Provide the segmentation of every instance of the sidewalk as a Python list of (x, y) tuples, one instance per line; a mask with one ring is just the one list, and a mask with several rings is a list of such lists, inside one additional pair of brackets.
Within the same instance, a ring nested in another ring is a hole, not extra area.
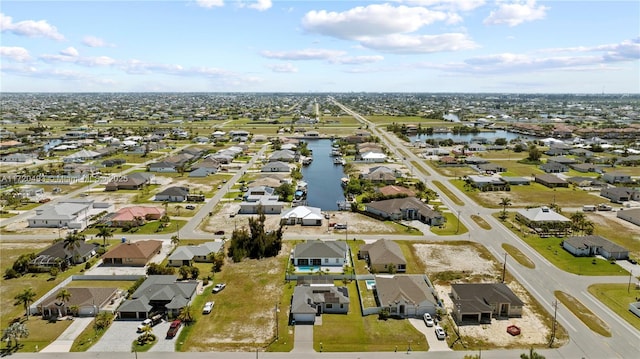
[(55, 340), (49, 345), (41, 350), (41, 352), (58, 353), (65, 352), (69, 352), (74, 341), (87, 326), (90, 325), (94, 318), (95, 317), (84, 317), (82, 318), (74, 318), (73, 323)]

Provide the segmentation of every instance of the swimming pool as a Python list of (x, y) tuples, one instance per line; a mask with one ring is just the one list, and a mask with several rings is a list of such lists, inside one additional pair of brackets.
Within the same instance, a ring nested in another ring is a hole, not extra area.
[(365, 280), (366, 286), (368, 290), (371, 290), (375, 288), (376, 282), (375, 280)]
[(297, 266), (296, 269), (297, 272), (318, 272), (320, 268), (319, 266)]

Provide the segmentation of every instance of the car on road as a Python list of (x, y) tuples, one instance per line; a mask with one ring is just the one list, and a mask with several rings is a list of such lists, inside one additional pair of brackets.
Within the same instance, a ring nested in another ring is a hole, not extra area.
[(177, 333), (181, 325), (181, 321), (179, 320), (175, 320), (171, 323), (166, 335), (166, 338), (169, 339), (174, 338)]
[(189, 210), (194, 210), (196, 207), (193, 205), (188, 205), (184, 207)]
[(435, 334), (438, 340), (445, 340), (446, 338), (446, 333), (442, 327), (438, 326), (436, 326), (434, 332), (435, 330)]
[(223, 290), (226, 286), (226, 284), (224, 283), (217, 283), (212, 290), (213, 293), (217, 293)]
[(636, 264), (638, 263), (637, 260), (630, 258), (629, 258), (626, 260), (632, 264)]
[(431, 327), (434, 326), (434, 321), (430, 314), (429, 313), (425, 313), (423, 316), (423, 319), (427, 327)]
[(225, 233), (225, 231), (223, 230), (219, 230), (213, 233), (216, 235), (224, 235)]
[(209, 314), (212, 310), (214, 306), (214, 302), (212, 301), (208, 301), (210, 302), (206, 302), (203, 308), (202, 313), (205, 314)]
[(44, 198), (40, 200), (39, 199), (39, 203), (46, 203), (51, 201), (51, 199), (49, 198)]

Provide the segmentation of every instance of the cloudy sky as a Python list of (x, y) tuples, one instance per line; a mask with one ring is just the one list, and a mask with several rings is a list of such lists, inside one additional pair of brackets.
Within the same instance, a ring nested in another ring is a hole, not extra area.
[(202, 92), (466, 92), (568, 93), (640, 93), (640, 2), (636, 0), (611, 1), (573, 0), (544, 1), (536, 0), (398, 0), (365, 2), (345, 0), (311, 1), (248, 0), (130, 1), (49, 1), (3, 0), (0, 10), (0, 91), (5, 92), (135, 92), (158, 91)]

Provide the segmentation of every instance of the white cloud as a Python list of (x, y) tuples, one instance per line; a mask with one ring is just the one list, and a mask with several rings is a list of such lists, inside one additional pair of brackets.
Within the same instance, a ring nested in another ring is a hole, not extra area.
[(603, 53), (603, 61), (612, 62), (640, 59), (640, 37), (637, 38), (623, 41), (619, 43), (593, 46), (584, 46), (561, 48), (553, 48), (538, 50), (537, 53), (575, 53), (598, 52)]
[(14, 61), (19, 62), (28, 62), (31, 58), (29, 54), (28, 50), (22, 47), (4, 47), (3, 45), (0, 49), (0, 56), (3, 57), (8, 58)]
[(485, 4), (485, 0), (407, 0), (402, 2), (413, 4), (421, 6), (428, 6), (438, 10), (459, 11), (470, 11), (475, 9)]
[(260, 11), (264, 11), (270, 9), (272, 6), (272, 1), (270, 0), (253, 0), (248, 6), (249, 8), (254, 9)]
[(356, 7), (344, 12), (311, 11), (305, 14), (302, 20), (302, 25), (305, 30), (311, 32), (343, 39), (356, 40), (366, 37), (375, 37), (401, 33), (408, 33), (416, 31), (422, 27), (438, 21), (447, 21), (453, 15), (438, 11), (434, 11), (421, 7), (393, 6), (389, 4), (374, 4), (363, 7)]
[(356, 65), (373, 63), (378, 62), (384, 60), (384, 57), (379, 55), (374, 55), (372, 56), (365, 56), (341, 57), (329, 60), (331, 61), (329, 62), (348, 65)]
[(44, 37), (59, 41), (64, 40), (64, 36), (58, 32), (57, 28), (49, 24), (44, 20), (35, 21), (33, 20), (25, 20), (14, 23), (12, 18), (1, 13), (0, 14), (0, 30), (3, 32), (10, 32), (19, 36), (36, 37)]
[(526, 22), (544, 19), (549, 8), (542, 5), (536, 5), (536, 0), (517, 0), (512, 3), (500, 3), (497, 10), (491, 11), (488, 17), (484, 21), (484, 25), (498, 25), (505, 24), (512, 27), (520, 24)]
[(76, 57), (79, 56), (79, 52), (73, 47), (69, 47), (65, 49), (60, 51), (60, 54), (66, 56)]
[(267, 68), (271, 69), (273, 72), (282, 73), (296, 73), (298, 72), (298, 68), (296, 68), (293, 64), (289, 63), (285, 63), (283, 64), (277, 64), (267, 65)]
[(93, 36), (85, 36), (82, 42), (85, 46), (90, 47), (115, 47), (113, 46), (115, 45), (106, 43), (103, 39)]
[(429, 53), (455, 51), (465, 50), (477, 48), (479, 46), (465, 34), (459, 33), (446, 33), (437, 35), (405, 35), (399, 34), (376, 38), (362, 39), (361, 44), (368, 48), (390, 53)]
[(196, 3), (198, 6), (210, 9), (216, 7), (223, 7), (224, 5), (224, 0), (196, 0)]
[(304, 50), (284, 51), (272, 51), (266, 50), (259, 53), (264, 57), (272, 59), (289, 60), (297, 61), (298, 60), (327, 60), (341, 56), (346, 53), (343, 51), (332, 50), (324, 49), (302, 49)]

